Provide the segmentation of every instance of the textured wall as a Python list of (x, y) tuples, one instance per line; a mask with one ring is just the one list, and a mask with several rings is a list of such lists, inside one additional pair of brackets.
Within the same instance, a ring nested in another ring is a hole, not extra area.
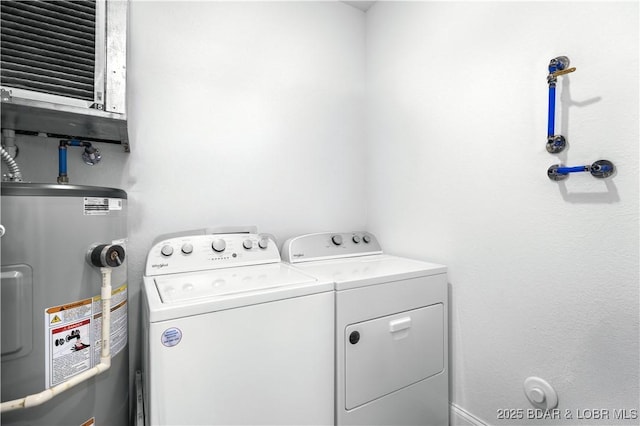
[[(548, 380), (558, 391), (563, 418), (548, 423), (603, 424), (616, 421), (577, 419), (579, 409), (638, 409), (639, 356), (638, 229), (638, 3), (582, 2), (559, 3), (519, 2), (379, 2), (367, 12), (367, 53), (369, 172), (368, 224), (389, 252), (446, 263), (450, 268), (452, 402), (488, 424), (545, 423), (539, 420), (498, 420), (497, 409), (532, 409), (522, 391), (523, 379), (534, 374)], [(568, 55), (577, 71), (559, 80), (557, 130), (569, 139), (569, 149), (555, 157), (545, 151), (547, 120), (547, 63), (557, 55)], [(584, 174), (571, 176), (565, 183), (553, 183), (545, 176), (548, 166), (562, 161), (570, 165), (588, 164), (602, 157), (615, 162), (618, 175), (602, 182)], [(573, 420), (564, 419), (565, 410), (570, 410)]]

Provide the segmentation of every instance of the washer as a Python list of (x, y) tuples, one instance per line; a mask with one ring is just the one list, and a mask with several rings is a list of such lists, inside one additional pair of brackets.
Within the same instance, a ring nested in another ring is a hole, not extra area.
[(336, 299), (336, 425), (448, 425), (449, 416), (448, 391), (448, 305), (446, 271), (444, 266), (384, 254), (375, 236), (365, 232), (347, 233), (323, 233), (303, 235), (286, 241), (283, 247), (283, 259), (297, 268), (322, 280), (330, 280), (335, 283)]
[(283, 263), (273, 237), (256, 233), (253, 227), (249, 233), (213, 234), (205, 230), (160, 237), (148, 253), (143, 285), (144, 305), (143, 312), (145, 421), (146, 425), (267, 425), (334, 424), (334, 301), (333, 282), (312, 276)]

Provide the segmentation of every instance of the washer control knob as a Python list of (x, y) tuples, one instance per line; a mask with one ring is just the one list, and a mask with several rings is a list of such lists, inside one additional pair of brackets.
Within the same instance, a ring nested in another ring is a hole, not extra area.
[(353, 331), (349, 336), (349, 342), (354, 345), (358, 343), (360, 339), (360, 333), (357, 331)]
[(352, 240), (355, 244), (357, 244), (361, 242), (361, 237), (357, 235), (353, 235)]
[(164, 256), (168, 257), (172, 255), (173, 253), (173, 247), (169, 245), (164, 245), (161, 249), (161, 254)]
[(341, 245), (343, 241), (342, 238), (342, 236), (338, 235), (333, 235), (331, 241), (332, 239), (333, 244), (337, 246)]
[(265, 249), (268, 247), (269, 239), (267, 238), (263, 238), (259, 240), (258, 245), (261, 249)]
[(181, 251), (185, 254), (191, 254), (193, 251), (193, 245), (189, 243), (186, 243), (182, 245)]
[(222, 239), (217, 239), (213, 241), (211, 246), (214, 251), (219, 253), (224, 251), (226, 248), (226, 242)]
[(245, 240), (244, 239), (243, 246), (244, 248), (248, 250), (252, 248), (253, 246), (253, 242), (249, 239)]
[(370, 236), (365, 234), (362, 238), (363, 238), (364, 243), (368, 243), (367, 244), (371, 242), (371, 238)]

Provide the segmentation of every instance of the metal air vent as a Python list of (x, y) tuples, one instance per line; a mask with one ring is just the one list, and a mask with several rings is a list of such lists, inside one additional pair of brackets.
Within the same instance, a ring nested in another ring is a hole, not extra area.
[(4, 1), (0, 3), (1, 19), (1, 59), (0, 84), (7, 86), (85, 100), (94, 102), (94, 74), (96, 58), (95, 38), (96, 6), (95, 0), (86, 1)]
[(128, 148), (125, 101), (126, 73), (126, 22), (127, 2), (120, 0), (1, 0), (0, 5), (0, 83), (2, 90), (2, 127), (22, 132), (45, 133), (55, 137), (60, 136), (91, 140), (122, 143)]

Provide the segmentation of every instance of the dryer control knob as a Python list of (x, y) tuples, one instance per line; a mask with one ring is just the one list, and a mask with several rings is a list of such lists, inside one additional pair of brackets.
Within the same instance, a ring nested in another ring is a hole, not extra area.
[(161, 254), (164, 256), (168, 257), (172, 255), (173, 254), (173, 250), (172, 246), (168, 245), (164, 245), (161, 249)]
[(249, 239), (245, 240), (244, 239), (243, 246), (244, 248), (248, 250), (252, 248), (253, 246), (253, 242)]
[(193, 245), (189, 243), (184, 243), (181, 249), (181, 251), (185, 254), (191, 254), (193, 251)]
[(371, 239), (372, 238), (368, 235), (364, 235), (363, 237), (363, 241), (368, 244), (369, 242), (370, 244)]
[(352, 240), (355, 244), (356, 244), (360, 243), (361, 239), (360, 236), (356, 235), (353, 235)]
[(263, 239), (259, 240), (258, 245), (261, 249), (266, 249), (268, 246), (268, 242), (269, 242), (268, 238), (261, 238)]
[(332, 240), (333, 244), (338, 246), (342, 244), (343, 241), (341, 236), (339, 235), (334, 235), (333, 237), (332, 235)]
[(212, 242), (212, 248), (214, 251), (219, 253), (224, 251), (226, 248), (226, 242), (222, 239), (217, 239)]
[(353, 331), (349, 336), (349, 342), (352, 344), (356, 344), (359, 342), (360, 338), (360, 333), (357, 331)]

